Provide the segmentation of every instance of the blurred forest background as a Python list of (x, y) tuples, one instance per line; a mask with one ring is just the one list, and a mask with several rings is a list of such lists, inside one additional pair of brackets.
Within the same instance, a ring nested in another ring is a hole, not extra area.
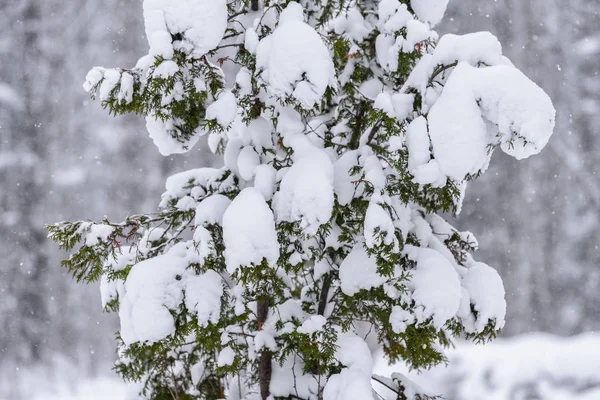
[[(90, 101), (81, 86), (88, 70), (95, 65), (132, 67), (147, 46), (143, 28), (141, 0), (0, 0), (0, 395), (18, 397), (19, 375), (30, 369), (66, 365), (82, 376), (108, 370), (114, 356), (115, 317), (102, 314), (98, 287), (74, 283), (59, 264), (64, 255), (47, 241), (43, 224), (65, 219), (123, 217), (130, 213), (155, 210), (168, 175), (211, 161), (202, 143), (185, 156), (161, 157), (148, 137), (141, 117), (110, 117), (97, 102)], [(490, 30), (499, 37), (507, 57), (548, 92), (558, 110), (556, 131), (547, 148), (538, 156), (518, 163), (498, 152), (486, 174), (470, 186), (462, 213), (455, 221), (459, 228), (471, 231), (478, 237), (481, 249), (477, 258), (498, 269), (505, 282), (509, 312), (504, 337), (539, 331), (565, 336), (600, 329), (599, 268), (600, 180), (596, 173), (600, 164), (600, 28), (599, 0), (451, 0), (444, 24), (437, 27), (439, 34)]]

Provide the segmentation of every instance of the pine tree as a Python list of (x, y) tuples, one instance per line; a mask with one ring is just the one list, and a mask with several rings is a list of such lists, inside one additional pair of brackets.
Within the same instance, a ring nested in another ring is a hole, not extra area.
[(144, 0), (144, 14), (150, 50), (133, 69), (92, 68), (83, 86), (113, 114), (134, 113), (145, 116), (149, 133), (163, 155), (186, 152), (205, 134), (209, 148), (222, 157), (223, 167), (193, 169), (170, 177), (156, 213), (133, 215), (120, 222), (62, 222), (48, 227), (52, 239), (72, 254), (64, 263), (77, 280), (101, 281), (103, 307), (120, 315), (121, 329), (117, 336), (119, 355), (115, 368), (125, 380), (143, 382), (142, 395), (150, 399), (288, 399), (361, 400), (369, 398), (425, 399), (429, 395), (398, 373), (386, 378), (373, 374), (374, 354), (381, 352), (390, 363), (402, 362), (413, 368), (426, 368), (445, 361), (443, 350), (457, 336), (481, 342), (495, 337), (504, 324), (505, 307), (503, 283), (494, 269), (471, 258), (478, 245), (472, 233), (457, 231), (438, 214), (459, 212), (467, 182), (484, 172), (496, 147), (519, 159), (538, 153), (546, 145), (554, 126), (554, 109), (547, 95), (503, 57), (500, 43), (489, 32), (439, 37), (432, 27), (441, 20), (448, 0), (306, 0), (300, 1)]

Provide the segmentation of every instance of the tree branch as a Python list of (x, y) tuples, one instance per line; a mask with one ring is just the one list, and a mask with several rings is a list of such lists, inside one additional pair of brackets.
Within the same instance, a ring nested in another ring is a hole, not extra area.
[(379, 130), (383, 121), (382, 119), (379, 119), (375, 124), (371, 130), (371, 131), (369, 134), (367, 142), (367, 145), (369, 145)]
[(454, 62), (454, 63), (443, 66), (436, 70), (430, 79), (429, 78), (428, 86), (432, 84), (435, 78), (445, 71), (449, 69), (457, 66), (458, 62), (459, 61)]

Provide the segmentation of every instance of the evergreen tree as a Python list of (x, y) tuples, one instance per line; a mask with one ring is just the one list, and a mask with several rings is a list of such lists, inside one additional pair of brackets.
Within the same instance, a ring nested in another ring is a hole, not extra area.
[(83, 86), (113, 114), (134, 113), (145, 116), (149, 134), (163, 155), (186, 152), (205, 134), (211, 151), (222, 156), (223, 167), (193, 169), (168, 178), (158, 213), (133, 215), (120, 222), (62, 222), (48, 227), (51, 238), (73, 254), (63, 263), (78, 280), (101, 281), (103, 307), (120, 315), (119, 358), (115, 367), (124, 379), (143, 382), (142, 396), (152, 399), (288, 399), (363, 400), (369, 398), (423, 399), (429, 396), (398, 373), (386, 378), (373, 374), (374, 354), (382, 353), (390, 363), (403, 362), (413, 368), (426, 368), (444, 361), (443, 349), (458, 335), (478, 342), (493, 338), (504, 325), (505, 305), (503, 283), (494, 269), (471, 258), (478, 245), (472, 234), (457, 231), (438, 214), (459, 212), (467, 182), (486, 170), (495, 147), (519, 159), (538, 153), (546, 145), (554, 126), (554, 109), (547, 95), (503, 57), (499, 41), (487, 32), (439, 37), (431, 28), (442, 19), (448, 0), (311, 0), (293, 1), (194, 0), (144, 0), (144, 14), (150, 50), (133, 69), (92, 68)]

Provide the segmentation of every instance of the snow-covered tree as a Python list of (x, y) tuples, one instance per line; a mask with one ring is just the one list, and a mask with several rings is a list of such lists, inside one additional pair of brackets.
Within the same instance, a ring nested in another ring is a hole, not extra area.
[(431, 28), (442, 19), (448, 0), (306, 0), (300, 1), (144, 0), (144, 15), (150, 50), (132, 69), (92, 68), (83, 87), (114, 114), (133, 113), (145, 116), (149, 134), (163, 155), (186, 152), (205, 134), (211, 151), (222, 156), (223, 167), (194, 169), (169, 177), (157, 213), (133, 215), (121, 222), (64, 222), (49, 226), (50, 237), (73, 254), (63, 263), (79, 280), (101, 281), (103, 307), (120, 315), (118, 372), (127, 380), (141, 381), (145, 398), (362, 400), (381, 397), (401, 399), (427, 398), (427, 394), (398, 373), (387, 377), (374, 374), (375, 356), (421, 369), (444, 361), (444, 349), (457, 335), (481, 342), (494, 337), (504, 324), (505, 304), (503, 283), (494, 269), (471, 258), (478, 245), (472, 234), (455, 230), (439, 213), (459, 213), (467, 182), (485, 171), (496, 147), (519, 160), (537, 153), (547, 144), (554, 127), (554, 109), (548, 96), (503, 57), (500, 42), (488, 32), (440, 37)]

